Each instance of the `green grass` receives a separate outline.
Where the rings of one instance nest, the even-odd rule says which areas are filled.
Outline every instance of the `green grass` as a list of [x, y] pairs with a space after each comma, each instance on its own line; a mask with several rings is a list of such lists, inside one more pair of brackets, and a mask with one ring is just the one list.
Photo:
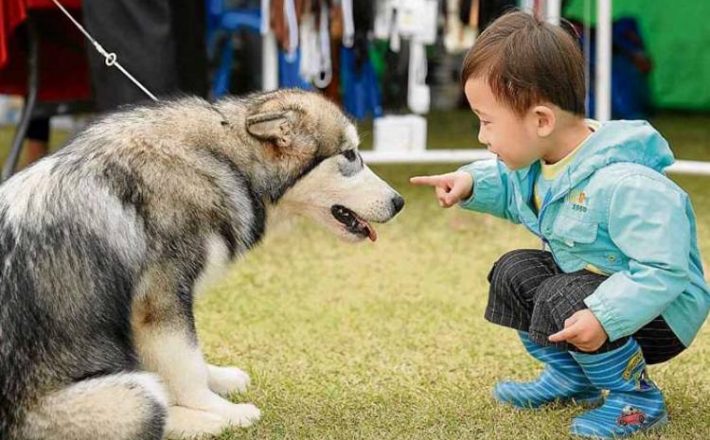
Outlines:
[[[562, 406], [527, 413], [496, 405], [490, 396], [491, 385], [500, 378], [532, 378], [541, 368], [523, 350], [512, 330], [488, 324], [482, 317], [487, 298], [486, 275], [493, 261], [509, 249], [539, 246], [536, 240], [521, 228], [490, 217], [437, 206], [429, 190], [408, 186], [407, 179], [410, 175], [447, 171], [454, 165], [380, 166], [375, 170], [403, 194], [408, 202], [405, 211], [391, 224], [379, 226], [380, 240], [352, 246], [338, 241], [305, 221], [273, 232], [262, 245], [239, 262], [226, 278], [197, 302], [197, 322], [205, 356], [212, 362], [244, 368], [252, 375], [252, 386], [246, 394], [233, 396], [234, 401], [255, 403], [263, 412], [263, 419], [251, 428], [224, 433], [219, 439], [566, 439], [569, 420], [582, 410]], [[651, 439], [706, 440], [709, 436], [710, 398], [710, 326], [705, 325], [692, 347], [671, 362], [650, 368], [650, 376], [664, 389], [672, 422], [655, 434], [637, 437]], [[681, 158], [710, 160], [710, 117], [666, 115], [653, 122], [664, 130]], [[700, 244], [707, 263], [710, 252], [710, 177], [672, 176], [691, 194], [697, 214]], [[429, 133], [439, 146], [476, 145], [462, 138], [473, 130], [468, 114], [433, 115]]]

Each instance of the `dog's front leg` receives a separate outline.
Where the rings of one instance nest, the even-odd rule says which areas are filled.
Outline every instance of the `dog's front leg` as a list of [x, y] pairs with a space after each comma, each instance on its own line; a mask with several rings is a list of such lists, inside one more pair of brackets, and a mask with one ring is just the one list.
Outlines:
[[224, 367], [208, 364], [208, 385], [211, 390], [223, 396], [227, 396], [235, 392], [240, 393], [245, 392], [250, 382], [250, 378], [247, 373], [235, 367]]
[[260, 418], [260, 411], [252, 404], [235, 404], [224, 399], [210, 389], [210, 369], [204, 360], [198, 345], [192, 317], [185, 315], [187, 308], [180, 304], [171, 304], [164, 296], [159, 299], [154, 297], [141, 302], [134, 307], [133, 320], [134, 339], [137, 353], [144, 369], [157, 373], [162, 378], [169, 393], [173, 407], [168, 416], [168, 431], [177, 434], [196, 435], [192, 426], [205, 426], [204, 433], [218, 433], [229, 425], [244, 427], [249, 426]]

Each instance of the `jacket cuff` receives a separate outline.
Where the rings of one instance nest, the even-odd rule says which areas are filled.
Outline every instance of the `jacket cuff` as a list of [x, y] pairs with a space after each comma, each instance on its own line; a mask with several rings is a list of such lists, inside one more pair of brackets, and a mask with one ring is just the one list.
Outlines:
[[617, 317], [613, 313], [611, 308], [606, 306], [602, 298], [595, 293], [584, 299], [584, 302], [599, 321], [607, 334], [610, 342], [617, 340], [628, 335], [623, 332], [622, 326]]
[[464, 209], [481, 212], [489, 213], [493, 213], [496, 205], [499, 201], [501, 184], [497, 166], [494, 161], [484, 160], [480, 160], [460, 168], [459, 170], [469, 173], [473, 179], [472, 195], [467, 199], [459, 202], [459, 206]]

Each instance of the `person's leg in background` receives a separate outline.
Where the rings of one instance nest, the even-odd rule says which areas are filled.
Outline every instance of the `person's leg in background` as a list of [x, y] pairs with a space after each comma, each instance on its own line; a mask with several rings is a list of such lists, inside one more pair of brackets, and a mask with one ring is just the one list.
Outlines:
[[172, 0], [170, 4], [172, 20], [172, 32], [175, 42], [175, 54], [179, 67], [177, 72], [179, 92], [206, 97], [208, 92], [208, 68], [205, 35], [206, 30], [205, 19], [205, 2], [190, 0]]
[[[207, 88], [206, 53], [204, 42], [204, 2], [157, 0], [116, 0], [108, 2], [103, 0], [83, 0], [83, 20], [87, 29], [107, 51], [115, 53], [120, 64], [152, 93], [159, 98], [181, 93], [205, 96]], [[101, 111], [111, 110], [121, 105], [149, 101], [149, 97], [116, 68], [106, 66], [104, 57], [95, 51], [92, 45], [87, 45], [88, 56], [97, 109]]]
[[27, 145], [25, 151], [25, 159], [21, 167], [24, 167], [38, 160], [48, 154], [49, 149], [50, 122], [49, 118], [32, 118], [29, 123], [26, 138]]

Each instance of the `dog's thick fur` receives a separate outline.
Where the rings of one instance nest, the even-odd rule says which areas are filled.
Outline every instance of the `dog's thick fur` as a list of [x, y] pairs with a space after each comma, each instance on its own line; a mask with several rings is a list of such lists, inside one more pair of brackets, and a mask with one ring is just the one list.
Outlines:
[[280, 213], [308, 215], [342, 237], [353, 241], [375, 236], [369, 222], [384, 222], [395, 216], [404, 203], [400, 196], [366, 167], [357, 152], [358, 137], [354, 126], [333, 104], [316, 94], [287, 90], [222, 100], [214, 105], [197, 98], [187, 98], [119, 111], [92, 124], [59, 152], [13, 177], [0, 188], [0, 439], [159, 439], [165, 435], [185, 437], [215, 434], [229, 426], [248, 426], [260, 417], [259, 409], [249, 404], [234, 404], [219, 396], [246, 389], [250, 378], [239, 369], [206, 365], [197, 342], [192, 308], [195, 294], [215, 271], [256, 245], [263, 236], [270, 207], [278, 205]]

